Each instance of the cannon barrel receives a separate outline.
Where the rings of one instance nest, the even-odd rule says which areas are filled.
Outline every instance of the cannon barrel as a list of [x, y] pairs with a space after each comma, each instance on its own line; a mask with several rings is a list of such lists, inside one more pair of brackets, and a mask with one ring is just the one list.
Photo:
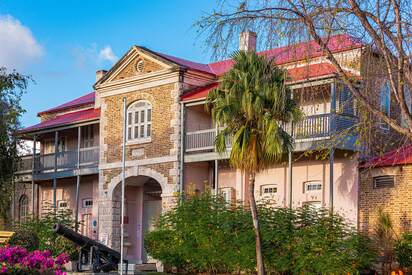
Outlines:
[[119, 263], [121, 257], [119, 252], [112, 249], [100, 243], [80, 234], [76, 232], [71, 229], [64, 226], [60, 224], [55, 224], [53, 227], [54, 232], [64, 237], [78, 245], [82, 248], [85, 249], [89, 249], [92, 247], [97, 247], [100, 251], [100, 252], [111, 256], [111, 258], [115, 258]]

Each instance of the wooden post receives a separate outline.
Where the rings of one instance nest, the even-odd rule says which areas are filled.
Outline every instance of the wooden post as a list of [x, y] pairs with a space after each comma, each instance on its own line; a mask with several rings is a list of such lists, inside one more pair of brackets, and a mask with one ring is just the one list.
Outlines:
[[334, 201], [334, 156], [335, 150], [333, 144], [333, 135], [335, 134], [336, 128], [336, 81], [335, 81], [331, 83], [331, 115], [330, 134], [331, 138], [330, 153], [329, 161], [330, 169], [329, 191], [329, 207], [331, 211], [333, 211]]
[[75, 203], [75, 231], [78, 232], [79, 226], [79, 199], [80, 179], [80, 159], [81, 139], [81, 126], [79, 126], [78, 129], [78, 134], [77, 153], [77, 169], [76, 184]]
[[330, 170], [329, 189], [329, 207], [331, 211], [333, 211], [334, 201], [334, 149], [333, 146], [330, 150], [330, 155], [329, 160]]
[[33, 137], [33, 147], [32, 164], [32, 181], [31, 179], [32, 187], [32, 217], [36, 216], [35, 215], [35, 182], [34, 178], [35, 172], [35, 164], [36, 146], [36, 140], [37, 138], [35, 134]]
[[214, 188], [215, 190], [214, 191], [215, 195], [218, 195], [218, 185], [219, 187], [218, 180], [218, 161], [219, 160], [215, 159], [214, 164], [214, 182], [215, 188]]
[[54, 155], [54, 167], [53, 186], [53, 207], [55, 212], [57, 212], [57, 190], [57, 164], [58, 146], [58, 131], [55, 131], [55, 141], [54, 148], [55, 146]]
[[293, 192], [292, 175], [292, 156], [293, 158], [292, 150], [289, 150], [288, 155], [288, 174], [289, 192], [289, 208], [292, 209], [293, 199]]

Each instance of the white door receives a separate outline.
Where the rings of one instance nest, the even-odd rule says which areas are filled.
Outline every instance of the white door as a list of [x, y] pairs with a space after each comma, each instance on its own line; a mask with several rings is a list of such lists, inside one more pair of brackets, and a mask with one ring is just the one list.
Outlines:
[[[147, 232], [149, 232], [153, 230], [156, 222], [158, 218], [159, 218], [161, 214], [162, 208], [161, 200], [149, 200], [144, 202], [143, 217], [143, 235]], [[155, 261], [148, 255], [147, 254], [145, 249], [143, 245], [143, 258], [142, 256], [143, 263], [154, 263]], [[144, 239], [143, 242], [144, 244]]]

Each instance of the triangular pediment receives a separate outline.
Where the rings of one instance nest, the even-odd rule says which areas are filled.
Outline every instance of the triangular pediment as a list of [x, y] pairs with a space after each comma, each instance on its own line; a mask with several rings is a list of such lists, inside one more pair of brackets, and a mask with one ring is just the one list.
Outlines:
[[124, 80], [122, 79], [135, 78], [140, 76], [143, 77], [149, 74], [154, 74], [157, 72], [164, 71], [176, 66], [177, 65], [163, 58], [144, 48], [133, 46], [102, 78], [94, 85]]

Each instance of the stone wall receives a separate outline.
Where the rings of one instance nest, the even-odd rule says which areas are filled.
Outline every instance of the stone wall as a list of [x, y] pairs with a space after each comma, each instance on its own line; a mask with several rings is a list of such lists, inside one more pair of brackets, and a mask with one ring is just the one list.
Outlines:
[[[379, 209], [389, 213], [392, 219], [395, 229], [397, 233], [409, 230], [412, 230], [412, 165], [405, 165], [407, 166], [402, 166], [378, 168], [373, 168], [360, 171], [359, 202], [359, 229], [364, 232], [372, 233], [378, 217]], [[373, 186], [373, 177], [383, 175], [394, 175], [394, 187], [379, 188], [375, 189]]]

